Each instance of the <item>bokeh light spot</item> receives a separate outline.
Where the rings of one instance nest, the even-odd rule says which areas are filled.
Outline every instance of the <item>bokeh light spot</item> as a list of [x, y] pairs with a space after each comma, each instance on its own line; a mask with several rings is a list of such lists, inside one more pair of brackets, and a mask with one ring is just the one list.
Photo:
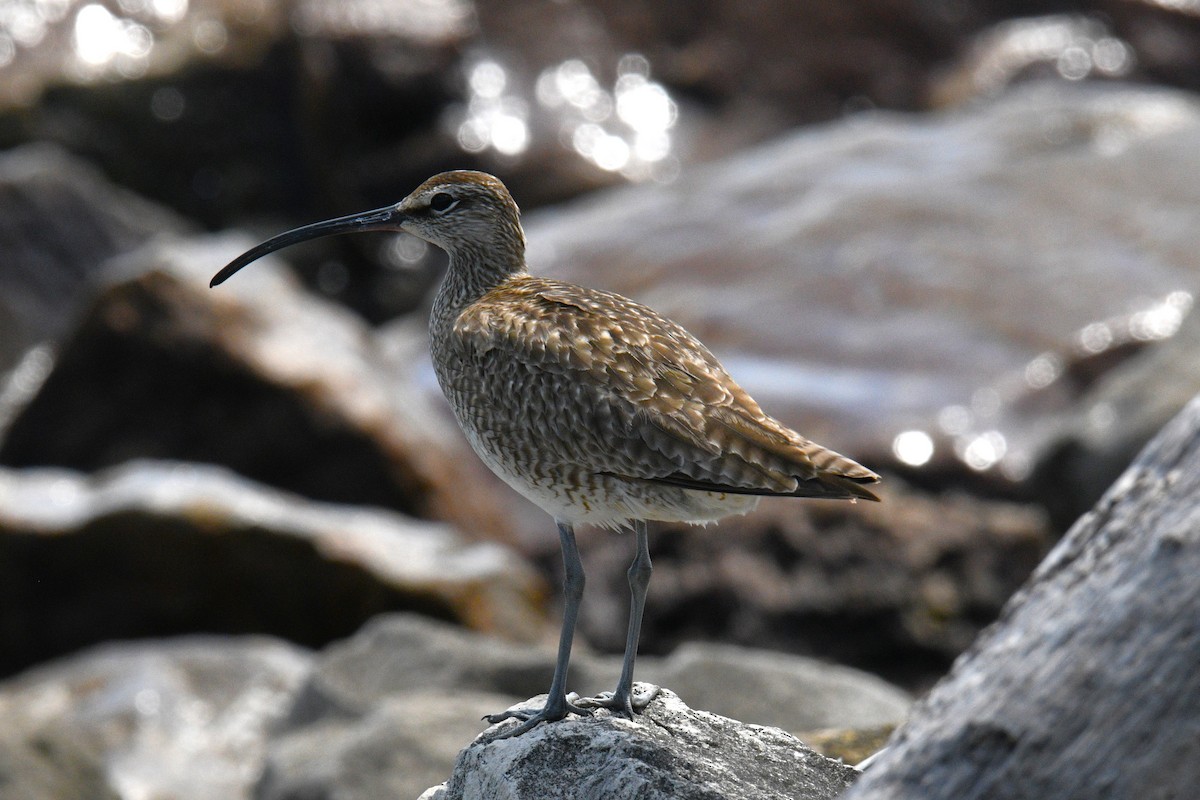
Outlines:
[[894, 437], [892, 445], [893, 454], [903, 463], [912, 466], [922, 466], [930, 461], [934, 453], [934, 443], [932, 439], [926, 432], [919, 430], [909, 430], [899, 433]]

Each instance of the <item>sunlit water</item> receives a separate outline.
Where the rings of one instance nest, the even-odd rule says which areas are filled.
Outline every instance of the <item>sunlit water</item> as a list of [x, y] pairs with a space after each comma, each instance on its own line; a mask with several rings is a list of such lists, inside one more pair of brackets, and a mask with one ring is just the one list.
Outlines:
[[0, 0], [0, 106], [32, 105], [46, 88], [66, 82], [86, 83], [134, 79], [171, 72], [191, 59], [220, 57], [233, 43], [235, 33], [247, 31], [256, 39], [276, 24], [277, 10], [272, 0], [247, 0], [237, 3], [214, 0], [119, 0], [109, 3], [84, 0]]
[[550, 132], [561, 145], [602, 170], [617, 173], [634, 180], [668, 177], [673, 171], [671, 130], [678, 118], [678, 109], [665, 87], [651, 79], [648, 59], [638, 54], [627, 54], [618, 61], [612, 83], [606, 83], [581, 59], [570, 59], [543, 68], [532, 83], [515, 79], [503, 64], [489, 57], [480, 57], [468, 68], [468, 97], [465, 103], [449, 112], [458, 143], [467, 153], [491, 150], [508, 157], [519, 156], [531, 146], [532, 127], [538, 123], [558, 129]]

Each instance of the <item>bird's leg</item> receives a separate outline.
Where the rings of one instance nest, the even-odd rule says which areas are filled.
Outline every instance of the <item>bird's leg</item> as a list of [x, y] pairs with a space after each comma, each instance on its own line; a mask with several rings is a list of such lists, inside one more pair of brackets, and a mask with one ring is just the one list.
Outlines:
[[631, 592], [631, 602], [629, 623], [622, 669], [616, 688], [613, 692], [607, 692], [593, 698], [586, 698], [579, 701], [580, 706], [607, 708], [622, 712], [630, 718], [636, 713], [641, 713], [659, 693], [659, 687], [653, 686], [635, 695], [633, 689], [633, 673], [648, 586], [652, 572], [652, 565], [648, 546], [647, 523], [638, 519], [634, 524], [637, 552], [627, 574]]
[[489, 715], [483, 718], [493, 724], [511, 718], [524, 720], [521, 724], [503, 731], [494, 738], [505, 738], [523, 734], [540, 723], [561, 720], [569, 713], [591, 715], [590, 711], [572, 704], [568, 701], [566, 693], [566, 681], [574, 633], [585, 584], [585, 576], [573, 529], [570, 524], [559, 521], [558, 526], [564, 565], [564, 613], [554, 673], [545, 705], [540, 710], [512, 709], [496, 714]]

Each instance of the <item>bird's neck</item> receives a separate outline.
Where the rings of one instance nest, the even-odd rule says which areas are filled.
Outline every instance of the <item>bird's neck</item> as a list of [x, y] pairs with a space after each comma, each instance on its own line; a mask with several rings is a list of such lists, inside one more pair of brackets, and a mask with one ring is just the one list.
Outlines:
[[527, 274], [524, 258], [524, 242], [520, 240], [515, 247], [512, 242], [503, 247], [459, 249], [450, 253], [449, 262], [445, 277], [434, 299], [431, 320], [431, 328], [436, 335], [439, 329], [448, 330], [462, 311], [498, 286], [513, 278]]

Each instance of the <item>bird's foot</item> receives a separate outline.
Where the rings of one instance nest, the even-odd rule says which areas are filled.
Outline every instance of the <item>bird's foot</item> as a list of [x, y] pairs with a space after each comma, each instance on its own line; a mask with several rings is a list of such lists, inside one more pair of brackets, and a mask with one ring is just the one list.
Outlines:
[[522, 735], [543, 722], [553, 722], [561, 720], [571, 713], [583, 716], [592, 716], [592, 710], [575, 704], [572, 700], [582, 703], [577, 694], [573, 693], [568, 696], [561, 696], [556, 700], [547, 699], [546, 703], [541, 708], [515, 707], [499, 713], [487, 715], [481, 718], [493, 725], [508, 719], [515, 719], [523, 721], [519, 725], [508, 727], [497, 734], [493, 739], [502, 739]]
[[657, 697], [661, 690], [656, 684], [640, 683], [628, 691], [619, 687], [615, 692], [604, 692], [595, 697], [585, 698], [578, 700], [579, 705], [586, 709], [599, 708], [606, 708], [624, 714], [627, 718], [632, 719], [634, 715], [643, 713], [647, 706]]

